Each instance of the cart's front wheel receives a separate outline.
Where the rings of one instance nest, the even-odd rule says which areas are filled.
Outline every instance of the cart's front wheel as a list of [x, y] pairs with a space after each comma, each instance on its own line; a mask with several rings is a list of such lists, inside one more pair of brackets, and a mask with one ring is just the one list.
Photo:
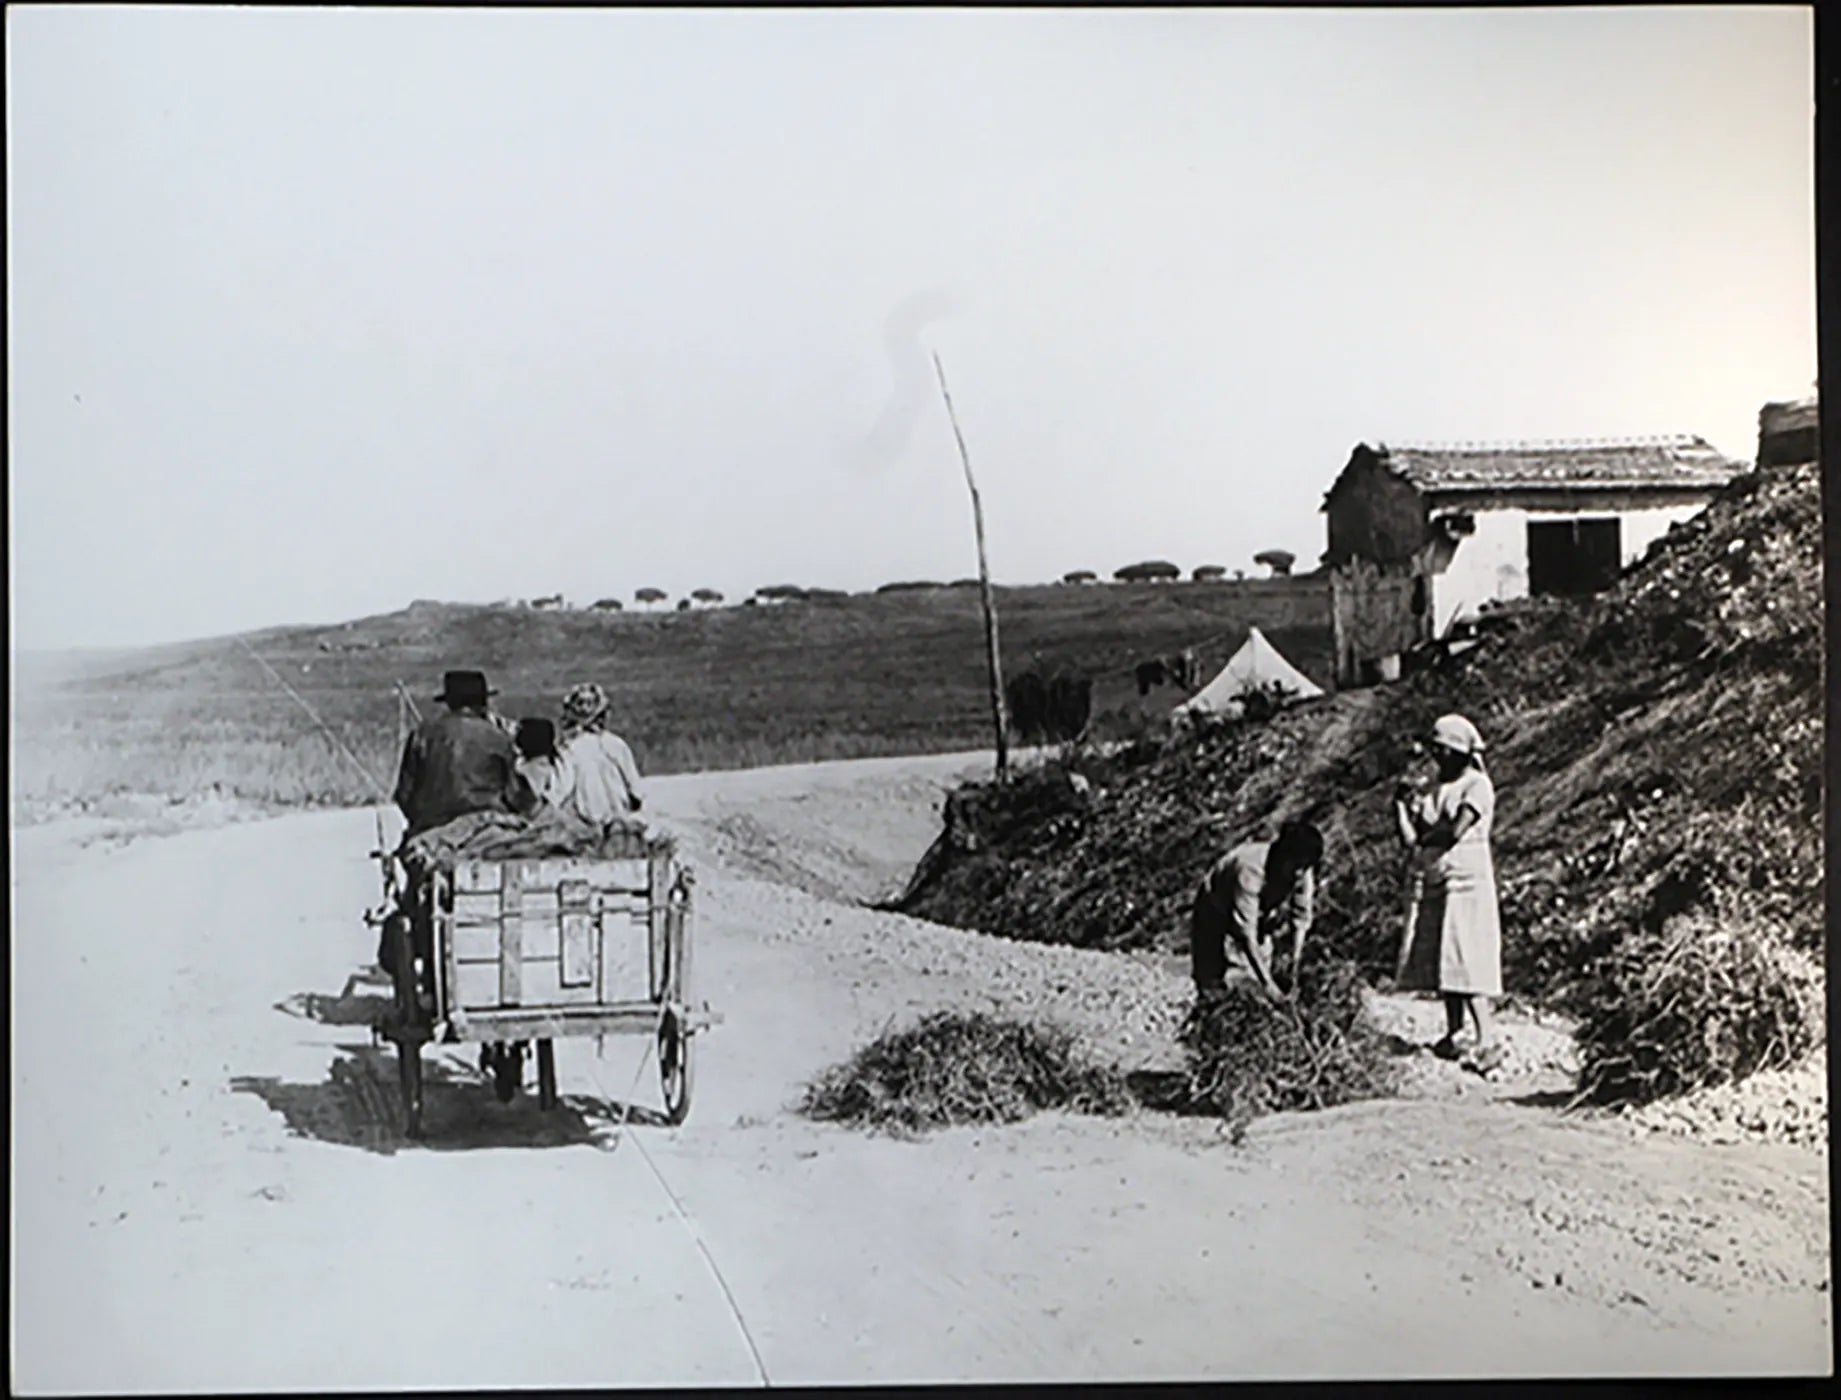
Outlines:
[[545, 1038], [537, 1041], [537, 1060], [540, 1109], [547, 1111], [555, 1108], [558, 1101], [553, 1040]]
[[684, 1123], [689, 1110], [692, 1088], [692, 1037], [680, 1012], [668, 1009], [661, 1019], [658, 1034], [658, 1060], [667, 1122], [674, 1126]]

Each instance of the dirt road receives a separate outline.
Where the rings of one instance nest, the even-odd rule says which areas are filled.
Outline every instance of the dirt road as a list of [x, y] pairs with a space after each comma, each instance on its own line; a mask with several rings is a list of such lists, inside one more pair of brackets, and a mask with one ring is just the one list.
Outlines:
[[[803, 1081], [888, 1023], [928, 1007], [1060, 996], [1070, 1017], [1101, 1030], [1120, 1005], [1084, 995], [1095, 955], [1010, 945], [967, 952], [966, 936], [845, 903], [896, 887], [933, 833], [940, 783], [966, 761], [930, 758], [658, 780], [659, 805], [701, 860], [698, 979], [728, 1022], [700, 1040], [697, 1099], [686, 1127], [611, 1129], [610, 1103], [656, 1104], [657, 1080], [636, 1038], [559, 1046], [564, 1108], [501, 1107], [460, 1052], [431, 1053], [427, 1143], [398, 1137], [392, 1055], [370, 1049], [360, 1001], [339, 994], [374, 946], [357, 915], [375, 896], [370, 813], [309, 814], [112, 845], [71, 824], [17, 832], [14, 871], [14, 1376], [20, 1392], [730, 1384], [774, 1384], [966, 1380], [1813, 1373], [1831, 1368], [1826, 1155], [1799, 1148], [1722, 1148], [1625, 1134], [1501, 1096], [1399, 1101], [1265, 1121], [1235, 1150], [1201, 1120], [1063, 1118], [899, 1143], [809, 1123], [789, 1112]], [[1144, 1023], [1111, 1027], [1113, 1048], [1155, 1063], [1179, 986], [1149, 965], [1134, 970]], [[690, 1219], [685, 1223], [635, 1147], [642, 1142]], [[719, 1264], [747, 1334], [696, 1242]]]

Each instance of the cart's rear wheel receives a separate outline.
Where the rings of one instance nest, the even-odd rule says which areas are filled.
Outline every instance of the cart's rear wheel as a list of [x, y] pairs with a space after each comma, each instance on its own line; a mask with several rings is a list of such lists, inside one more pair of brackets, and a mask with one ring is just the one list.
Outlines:
[[501, 1103], [510, 1103], [521, 1086], [525, 1045], [521, 1042], [499, 1045], [495, 1058], [493, 1070], [495, 1095]]
[[419, 1041], [405, 1040], [398, 1042], [400, 1088], [405, 1118], [405, 1134], [412, 1140], [422, 1138], [423, 1087]]
[[667, 1010], [661, 1019], [658, 1034], [658, 1058], [666, 1121], [672, 1125], [682, 1124], [687, 1117], [691, 1099], [693, 1079], [692, 1035], [685, 1025], [683, 1015], [675, 1010]]
[[546, 1038], [536, 1042], [540, 1109], [547, 1111], [554, 1109], [558, 1101], [553, 1040]]

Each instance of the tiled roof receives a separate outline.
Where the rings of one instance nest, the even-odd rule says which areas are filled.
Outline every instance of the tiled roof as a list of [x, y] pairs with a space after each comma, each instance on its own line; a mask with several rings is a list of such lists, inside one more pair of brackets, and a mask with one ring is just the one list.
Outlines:
[[1422, 490], [1673, 487], [1718, 487], [1743, 470], [1698, 436], [1486, 444], [1482, 443], [1379, 445], [1373, 450], [1386, 466]]

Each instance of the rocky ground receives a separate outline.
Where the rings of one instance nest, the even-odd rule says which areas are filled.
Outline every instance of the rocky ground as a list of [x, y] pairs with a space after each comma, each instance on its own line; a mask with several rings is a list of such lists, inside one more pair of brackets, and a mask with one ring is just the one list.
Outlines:
[[1829, 1136], [1826, 1046], [1812, 1060], [1791, 1070], [1762, 1072], [1736, 1084], [1697, 1091], [1674, 1100], [1623, 1111], [1620, 1116], [1634, 1131], [1665, 1133], [1720, 1144], [1751, 1142], [1789, 1143], [1825, 1149]]

